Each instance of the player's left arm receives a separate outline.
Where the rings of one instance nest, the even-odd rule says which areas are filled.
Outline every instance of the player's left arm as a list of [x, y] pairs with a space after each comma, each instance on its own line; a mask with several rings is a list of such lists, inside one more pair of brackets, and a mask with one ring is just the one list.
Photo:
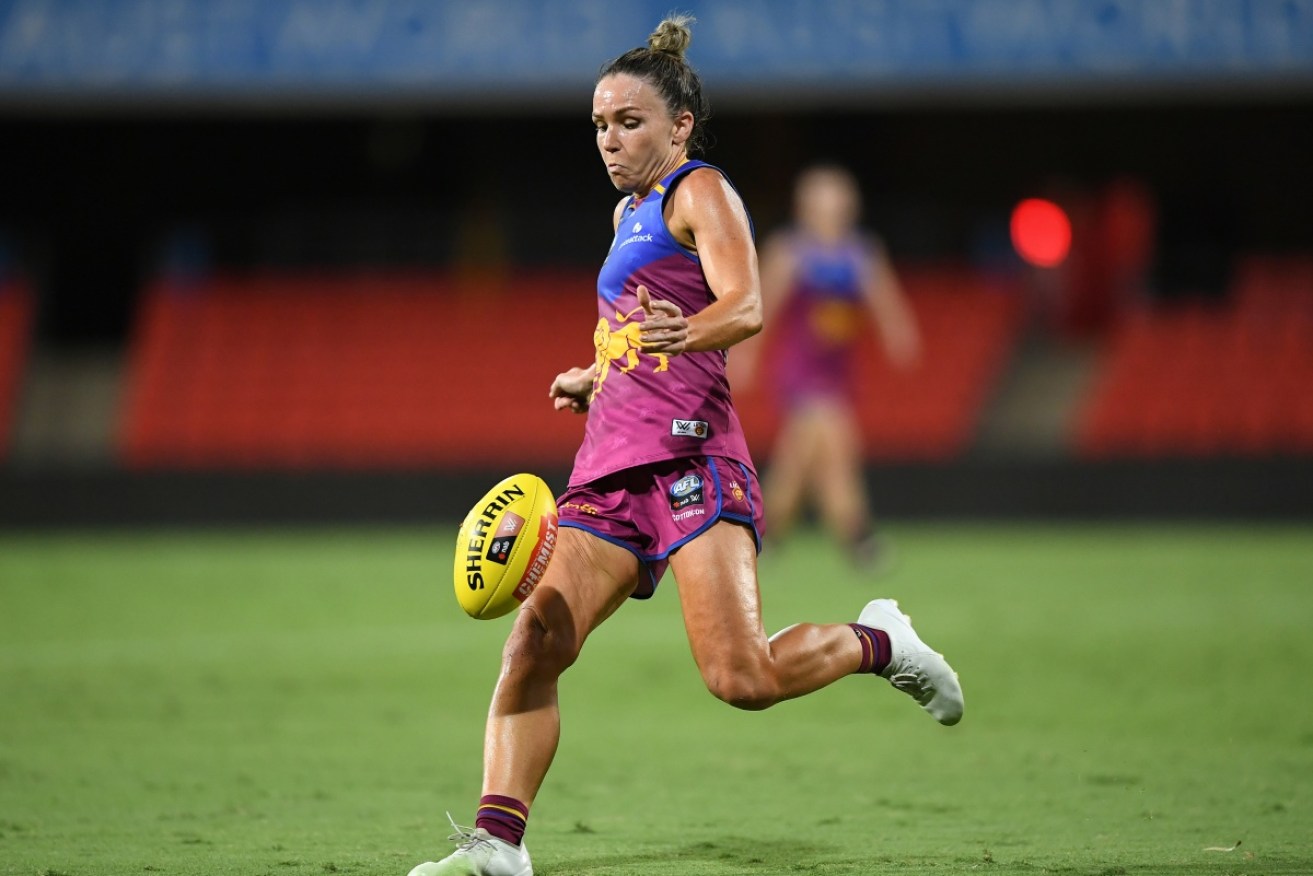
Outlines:
[[867, 249], [867, 262], [864, 266], [862, 279], [863, 293], [874, 319], [884, 350], [895, 366], [906, 369], [914, 367], [921, 361], [922, 339], [917, 319], [884, 247], [879, 241], [872, 241]]
[[687, 175], [674, 191], [674, 202], [666, 223], [677, 241], [697, 254], [715, 300], [700, 312], [685, 318], [673, 303], [651, 298], [648, 290], [640, 290], [640, 300], [649, 299], [643, 333], [645, 350], [670, 354], [726, 349], [760, 332], [762, 325], [762, 304], [757, 255], [746, 210], [737, 193], [719, 171], [698, 168]]

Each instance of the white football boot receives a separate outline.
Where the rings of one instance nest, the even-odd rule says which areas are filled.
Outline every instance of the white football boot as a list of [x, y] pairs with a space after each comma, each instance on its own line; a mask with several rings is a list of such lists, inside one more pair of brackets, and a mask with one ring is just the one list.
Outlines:
[[955, 725], [962, 719], [964, 708], [963, 693], [957, 674], [942, 656], [924, 643], [912, 627], [910, 618], [901, 611], [896, 600], [880, 599], [869, 602], [859, 616], [858, 623], [884, 631], [890, 638], [892, 658], [887, 668], [880, 674], [897, 689], [911, 696], [942, 725]]
[[455, 832], [448, 840], [457, 843], [457, 850], [441, 861], [421, 863], [411, 870], [408, 876], [534, 876], [527, 848], [523, 845], [517, 846], [493, 836], [483, 829], [473, 829], [457, 825], [448, 815]]

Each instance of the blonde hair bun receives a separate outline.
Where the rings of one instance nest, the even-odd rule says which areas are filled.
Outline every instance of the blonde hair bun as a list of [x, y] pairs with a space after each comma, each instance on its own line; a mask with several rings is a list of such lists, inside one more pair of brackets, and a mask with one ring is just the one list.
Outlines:
[[682, 59], [691, 41], [691, 33], [690, 26], [697, 21], [693, 16], [679, 14], [672, 14], [663, 20], [648, 38], [648, 46], [651, 51], [667, 53]]

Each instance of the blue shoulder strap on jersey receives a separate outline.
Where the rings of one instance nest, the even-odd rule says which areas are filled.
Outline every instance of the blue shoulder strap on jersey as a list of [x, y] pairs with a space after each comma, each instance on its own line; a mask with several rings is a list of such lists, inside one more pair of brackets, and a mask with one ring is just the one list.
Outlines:
[[724, 175], [724, 171], [705, 162], [697, 159], [690, 159], [673, 170], [654, 187], [653, 191], [659, 195], [664, 196], [668, 189], [681, 177], [685, 174], [700, 167], [711, 167]]
[[647, 198], [654, 194], [663, 198], [669, 188], [683, 175], [699, 167], [714, 167], [698, 159], [690, 159], [680, 165], [655, 184], [649, 194], [640, 199], [636, 195], [630, 194], [621, 217], [626, 217], [633, 213]]

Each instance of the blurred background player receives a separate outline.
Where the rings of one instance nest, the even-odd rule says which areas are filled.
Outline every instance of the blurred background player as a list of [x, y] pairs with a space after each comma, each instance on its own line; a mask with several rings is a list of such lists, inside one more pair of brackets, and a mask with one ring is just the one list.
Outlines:
[[747, 344], [731, 363], [736, 386], [746, 386], [756, 377], [763, 347], [769, 350], [766, 377], [783, 418], [763, 486], [773, 540], [783, 539], [792, 529], [808, 498], [812, 499], [828, 531], [845, 546], [856, 563], [870, 568], [880, 552], [864, 484], [861, 437], [855, 411], [855, 397], [861, 390], [854, 363], [855, 345], [868, 318], [873, 321], [886, 356], [899, 369], [915, 368], [923, 351], [917, 322], [879, 238], [859, 228], [862, 195], [850, 171], [834, 164], [818, 164], [803, 171], [795, 182], [793, 227], [775, 233], [763, 248], [761, 274], [766, 332], [770, 335]]

